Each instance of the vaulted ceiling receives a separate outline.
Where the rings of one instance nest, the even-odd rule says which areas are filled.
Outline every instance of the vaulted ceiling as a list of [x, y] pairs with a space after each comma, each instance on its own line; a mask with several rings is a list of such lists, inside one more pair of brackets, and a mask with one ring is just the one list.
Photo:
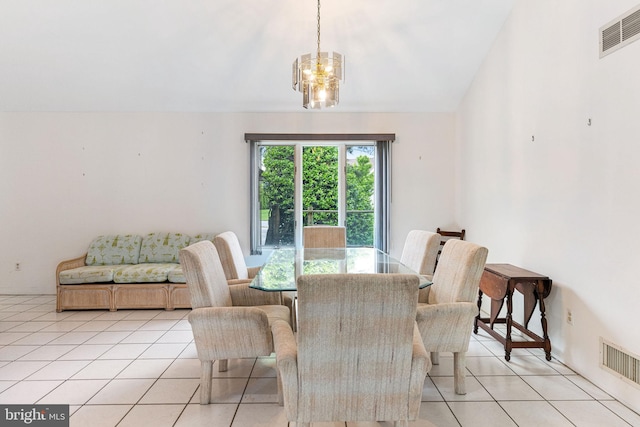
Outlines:
[[[0, 0], [0, 111], [165, 111], [204, 112], [302, 112], [301, 94], [291, 88], [292, 63], [296, 57], [316, 50], [316, 0]], [[406, 112], [455, 111], [508, 15], [515, 0], [323, 0], [321, 8], [321, 50], [341, 52], [346, 58], [346, 77], [335, 112]]]

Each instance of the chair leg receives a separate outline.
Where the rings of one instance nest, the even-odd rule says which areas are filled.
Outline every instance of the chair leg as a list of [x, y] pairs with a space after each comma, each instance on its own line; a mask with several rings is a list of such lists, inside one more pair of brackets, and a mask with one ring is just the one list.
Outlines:
[[212, 367], [213, 361], [208, 360], [204, 361], [204, 359], [201, 363], [201, 381], [200, 388], [201, 386], [200, 395], [200, 404], [205, 405], [209, 404], [211, 399]]
[[454, 352], [454, 385], [455, 393], [461, 395], [466, 394], [466, 385], [465, 381], [466, 373], [466, 352]]
[[439, 353], [437, 352], [431, 352], [431, 359], [432, 365], [439, 365]]
[[221, 372], [226, 372], [228, 368], [228, 360], [226, 359], [222, 359], [218, 360], [218, 371]]

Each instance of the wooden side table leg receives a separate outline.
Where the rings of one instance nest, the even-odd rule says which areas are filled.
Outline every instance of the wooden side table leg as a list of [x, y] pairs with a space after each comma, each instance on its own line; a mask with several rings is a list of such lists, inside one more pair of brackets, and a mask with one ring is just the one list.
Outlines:
[[551, 345], [547, 330], [547, 321], [545, 313], [544, 294], [544, 285], [543, 281], [538, 281], [536, 290], [538, 295], [540, 314], [541, 312], [541, 324], [543, 332], [544, 346], [545, 355], [547, 361], [551, 361]]
[[513, 290], [509, 283], [507, 290], [506, 296], [507, 302], [506, 325], [505, 353], [505, 360], [509, 361], [512, 348], [512, 340], [511, 336], [512, 322], [512, 300]]
[[478, 333], [478, 324], [480, 321], [480, 316], [482, 300], [482, 296], [483, 294], [481, 290], [478, 290], [478, 301], [477, 299], [478, 314], [475, 319], [473, 332], [476, 334]]

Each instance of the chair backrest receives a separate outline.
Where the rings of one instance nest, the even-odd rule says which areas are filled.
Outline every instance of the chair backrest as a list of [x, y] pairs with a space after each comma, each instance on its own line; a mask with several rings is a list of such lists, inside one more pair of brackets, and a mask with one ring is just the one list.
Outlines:
[[305, 226], [303, 230], [303, 246], [306, 248], [337, 248], [346, 247], [346, 228], [343, 226], [331, 226], [318, 225], [314, 226]]
[[442, 229], [438, 227], [436, 232], [442, 236], [442, 245], [445, 245], [444, 244], [448, 239], [453, 238], [461, 240], [464, 240], [466, 232], [465, 228], [460, 231], [450, 231], [442, 230]]
[[466, 231], [464, 228], [460, 231], [451, 231], [443, 230], [438, 227], [436, 233], [440, 234], [441, 236], [440, 246], [436, 258], [435, 267], [437, 267], [442, 250], [445, 243], [450, 239], [455, 239], [464, 240]]
[[216, 248], [211, 241], [206, 240], [194, 244], [180, 250], [179, 257], [189, 292], [192, 308], [209, 307], [218, 307], [231, 306], [232, 302], [230, 292]]
[[416, 275], [384, 274], [335, 274], [331, 275], [301, 275], [297, 282], [299, 308], [298, 313], [298, 421], [352, 420], [387, 420], [400, 419], [399, 413], [406, 413], [412, 356], [412, 344], [415, 321], [419, 280]]
[[225, 276], [227, 280], [238, 279], [248, 279], [248, 271], [242, 250], [236, 234], [230, 230], [217, 235], [214, 239], [213, 242], [218, 252]]
[[478, 245], [470, 242], [459, 240], [448, 240], [443, 247], [440, 259], [433, 277], [433, 282], [429, 294], [429, 304], [459, 302], [473, 302], [477, 296], [477, 291], [480, 279], [483, 272], [488, 252], [487, 248]]
[[407, 235], [400, 260], [405, 265], [422, 275], [432, 275], [435, 268], [438, 251], [440, 247], [441, 236], [439, 234], [421, 230], [412, 230]]

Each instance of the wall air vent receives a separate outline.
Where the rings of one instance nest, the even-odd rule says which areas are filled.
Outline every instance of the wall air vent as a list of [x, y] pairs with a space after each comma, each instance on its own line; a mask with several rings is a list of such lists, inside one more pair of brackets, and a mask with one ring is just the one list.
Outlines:
[[636, 40], [640, 39], [640, 5], [601, 27], [599, 31], [600, 49], [600, 58], [612, 53]]
[[640, 358], [625, 350], [619, 346], [611, 343], [601, 338], [601, 352], [600, 363], [601, 367], [615, 374], [625, 380], [637, 386], [640, 386]]

